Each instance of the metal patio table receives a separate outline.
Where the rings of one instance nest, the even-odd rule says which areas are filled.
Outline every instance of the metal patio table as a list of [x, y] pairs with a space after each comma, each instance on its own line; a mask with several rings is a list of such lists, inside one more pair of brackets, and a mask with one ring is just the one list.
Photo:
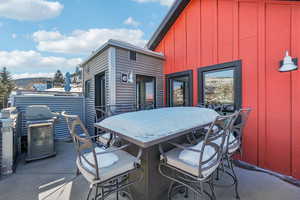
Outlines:
[[185, 135], [210, 124], [219, 114], [213, 110], [205, 108], [191, 107], [170, 107], [168, 108], [164, 108], [126, 113], [110, 117], [98, 123], [95, 123], [95, 127], [99, 128], [105, 131], [115, 134], [122, 139], [127, 141], [133, 144], [127, 151], [131, 153], [136, 153], [140, 147], [143, 149], [142, 164], [144, 179], [138, 184], [132, 186], [133, 198], [139, 200], [154, 200], [167, 199], [167, 190], [170, 182], [159, 174], [158, 167], [160, 159], [159, 144], [172, 140], [182, 140]]

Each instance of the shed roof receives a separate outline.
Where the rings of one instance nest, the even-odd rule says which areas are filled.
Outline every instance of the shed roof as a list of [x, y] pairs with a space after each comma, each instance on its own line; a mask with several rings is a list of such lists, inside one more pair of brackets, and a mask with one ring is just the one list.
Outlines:
[[161, 59], [165, 59], [164, 55], [161, 53], [155, 52], [150, 50], [146, 48], [139, 47], [126, 42], [121, 41], [112, 39], [111, 39], [101, 46], [96, 50], [85, 60], [84, 60], [82, 64], [80, 64], [81, 67], [97, 55], [102, 52], [106, 49], [110, 47], [116, 47], [124, 49], [133, 51], [146, 55], [154, 57]]
[[190, 1], [191, 0], [176, 0], [173, 4], [169, 11], [157, 29], [154, 33], [151, 38], [147, 44], [147, 47], [152, 50], [154, 50], [158, 45], [170, 28], [187, 5]]

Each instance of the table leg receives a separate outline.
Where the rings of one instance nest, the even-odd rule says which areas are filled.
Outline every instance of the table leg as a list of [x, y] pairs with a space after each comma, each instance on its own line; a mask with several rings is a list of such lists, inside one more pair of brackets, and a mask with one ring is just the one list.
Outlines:
[[[167, 195], [168, 189], [170, 182], [159, 173], [158, 168], [160, 155], [158, 145], [156, 145], [143, 150], [142, 161], [143, 177], [142, 181], [131, 186], [131, 189], [134, 200], [163, 200], [167, 199]], [[136, 154], [138, 147], [133, 145], [126, 150], [133, 155], [137, 155]]]

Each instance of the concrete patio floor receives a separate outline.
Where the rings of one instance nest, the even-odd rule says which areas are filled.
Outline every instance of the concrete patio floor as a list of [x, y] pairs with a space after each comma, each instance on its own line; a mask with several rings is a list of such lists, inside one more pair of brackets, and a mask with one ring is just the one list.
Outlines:
[[[74, 180], [75, 172], [75, 155], [72, 143], [57, 143], [57, 156], [55, 157], [29, 163], [25, 164], [22, 160], [19, 164], [15, 174], [5, 177], [0, 180], [0, 200], [76, 200], [84, 199], [89, 186], [85, 180], [81, 175]], [[262, 173], [244, 170], [239, 168], [236, 169], [240, 181], [239, 192], [242, 200], [300, 200], [300, 188], [294, 186], [284, 182], [275, 177]], [[217, 188], [216, 191], [217, 195], [217, 199], [227, 200], [234, 199], [233, 192], [233, 188]], [[184, 200], [185, 198], [178, 196], [176, 200]], [[189, 200], [194, 199], [194, 195], [190, 195]]]

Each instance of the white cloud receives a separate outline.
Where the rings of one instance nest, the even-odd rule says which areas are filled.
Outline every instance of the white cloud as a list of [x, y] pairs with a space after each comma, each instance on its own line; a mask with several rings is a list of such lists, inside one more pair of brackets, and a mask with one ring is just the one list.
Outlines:
[[17, 38], [17, 34], [15, 33], [13, 33], [12, 36], [13, 39], [16, 39]]
[[134, 19], [132, 18], [134, 17], [128, 17], [124, 22], [124, 24], [129, 25], [136, 27], [138, 27], [140, 24], [140, 22], [139, 22]]
[[61, 12], [63, 9], [63, 5], [56, 1], [55, 2], [46, 0], [1, 0], [0, 3], [0, 17], [2, 17], [19, 20], [24, 20], [35, 21], [53, 18], [59, 16]]
[[43, 31], [38, 31], [33, 34], [33, 40], [37, 42], [46, 40], [50, 41], [54, 40], [63, 39], [63, 35], [60, 32], [56, 31], [47, 31], [41, 30]]
[[69, 59], [62, 57], [58, 57], [50, 56], [46, 57], [41, 55], [39, 52], [33, 51], [22, 51], [16, 50], [14, 51], [0, 51], [0, 66], [6, 66], [10, 72], [14, 74], [31, 73], [42, 72], [40, 73], [47, 72], [55, 71], [58, 69], [65, 71], [69, 70], [70, 71], [74, 70], [75, 67], [83, 61], [79, 58], [73, 58]]
[[33, 34], [33, 38], [36, 43], [37, 41], [37, 49], [41, 51], [60, 53], [83, 54], [88, 54], [103, 44], [110, 39], [115, 39], [124, 41], [143, 47], [147, 41], [143, 39], [144, 33], [141, 29], [108, 29], [102, 28], [104, 29], [75, 30], [69, 35], [64, 35], [56, 31], [38, 31]]
[[142, 3], [155, 2], [159, 3], [164, 6], [171, 6], [174, 2], [176, 0], [132, 0], [139, 3]]
[[20, 74], [14, 74], [12, 75], [13, 79], [31, 78], [41, 77], [46, 78], [52, 78], [54, 77], [54, 73], [24, 73]]

